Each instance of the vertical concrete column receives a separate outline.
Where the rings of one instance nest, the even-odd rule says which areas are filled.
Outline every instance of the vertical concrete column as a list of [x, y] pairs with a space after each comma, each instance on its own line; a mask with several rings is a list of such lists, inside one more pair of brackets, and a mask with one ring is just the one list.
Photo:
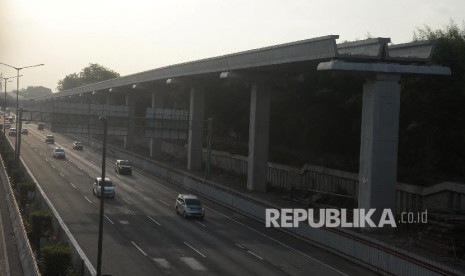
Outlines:
[[[150, 138], [150, 157], [153, 158], [155, 154], [157, 154], [161, 153], [162, 140], [158, 139]], [[156, 108], [163, 108], [164, 103], [163, 94], [162, 96], [160, 92], [153, 92], [152, 94], [151, 103], [151, 107], [155, 109]]]
[[254, 83], [251, 88], [250, 118], [249, 133], [249, 145], [248, 168], [247, 189], [253, 191], [266, 192], [267, 188], [266, 182], [266, 178], [268, 167], [269, 130], [270, 122], [270, 111], [271, 89], [270, 84], [260, 83]]
[[134, 122], [135, 124], [135, 96], [127, 92], [126, 97], [126, 102], [125, 102], [128, 107], [129, 111], [128, 118], [128, 131], [126, 137], [124, 137], [124, 149], [131, 151], [133, 150], [134, 143], [135, 129]]
[[400, 76], [396, 75], [388, 75], [378, 74], [374, 77], [368, 78], [363, 89], [363, 97], [361, 139], [359, 176], [359, 188], [358, 207], [367, 209], [374, 208], [378, 209], [375, 214], [380, 215], [383, 209], [390, 208], [395, 215], [396, 201], [397, 167], [398, 135], [399, 127], [400, 97]]
[[190, 122], [188, 142], [188, 164], [187, 169], [193, 171], [201, 169], [202, 165], [202, 151], [203, 131], [204, 109], [204, 88], [194, 87], [196, 88], [191, 88], [190, 95], [190, 103], [189, 118]]

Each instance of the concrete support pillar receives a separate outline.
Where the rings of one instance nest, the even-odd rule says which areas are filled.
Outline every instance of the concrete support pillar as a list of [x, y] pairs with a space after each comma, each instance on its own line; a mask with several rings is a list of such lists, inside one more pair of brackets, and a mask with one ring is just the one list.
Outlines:
[[257, 83], [252, 85], [251, 92], [250, 114], [249, 137], [248, 175], [247, 182], [247, 189], [253, 191], [266, 192], [267, 189], [266, 178], [268, 167], [269, 130], [270, 122], [270, 111], [271, 89], [271, 84]]
[[363, 100], [360, 157], [359, 182], [359, 191], [358, 204], [359, 208], [369, 209], [374, 208], [378, 209], [375, 214], [380, 215], [383, 209], [390, 207], [395, 215], [396, 201], [397, 167], [398, 136], [399, 126], [400, 98], [400, 76], [396, 75], [390, 75], [378, 74], [373, 77], [368, 78], [363, 88]]
[[187, 169], [193, 171], [201, 169], [202, 165], [202, 151], [203, 131], [204, 109], [204, 92], [203, 88], [196, 87], [191, 89], [190, 94], [190, 105], [189, 118], [190, 122], [188, 142], [188, 162]]
[[135, 121], [135, 97], [133, 94], [127, 93], [126, 96], [125, 103], [128, 107], [129, 111], [128, 118], [128, 131], [126, 137], [124, 137], [124, 149], [131, 151], [134, 149], [135, 127], [134, 125]]
[[[150, 138], [150, 157], [153, 158], [156, 154], [160, 154], [161, 153], [161, 149], [162, 141], [163, 140], [159, 139]], [[164, 102], [163, 94], [162, 96], [161, 93], [153, 92], [152, 94], [151, 107], [154, 108], [163, 108]]]

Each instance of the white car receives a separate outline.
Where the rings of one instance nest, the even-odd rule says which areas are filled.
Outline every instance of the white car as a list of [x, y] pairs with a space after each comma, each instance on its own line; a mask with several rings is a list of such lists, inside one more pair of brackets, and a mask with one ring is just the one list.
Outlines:
[[[104, 197], [114, 198], [115, 196], [115, 187], [111, 180], [109, 180], [111, 179], [106, 177], [104, 183], [104, 191], [103, 193]], [[101, 191], [102, 185], [101, 177], [97, 177], [94, 179], [93, 188], [93, 194], [97, 196], [98, 197], [100, 197], [102, 193]]]
[[54, 158], [60, 158], [65, 159], [65, 151], [64, 149], [60, 147], [56, 147], [53, 151], [53, 154], [52, 154]]

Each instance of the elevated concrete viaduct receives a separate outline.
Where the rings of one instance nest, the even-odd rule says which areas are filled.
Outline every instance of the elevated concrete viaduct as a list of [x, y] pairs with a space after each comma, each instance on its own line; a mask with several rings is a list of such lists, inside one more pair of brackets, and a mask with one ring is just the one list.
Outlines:
[[[291, 81], [307, 72], [323, 70], [362, 74], [367, 78], [363, 90], [363, 98], [360, 169], [359, 208], [395, 208], [395, 189], [397, 174], [397, 148], [401, 76], [408, 74], [450, 75], [449, 68], [425, 65], [430, 61], [434, 46], [433, 42], [423, 42], [394, 45], [389, 45], [390, 38], [378, 38], [340, 44], [336, 44], [336, 34], [323, 37], [315, 38], [174, 65], [138, 73], [94, 84], [67, 90], [37, 99], [35, 109], [40, 110], [57, 110], [57, 102], [64, 106], [59, 112], [72, 116], [85, 113], [89, 116], [106, 115], [112, 118], [124, 121], [123, 125], [113, 127], [113, 132], [124, 136], [124, 147], [130, 151], [133, 147], [137, 133], [135, 117], [142, 116], [149, 118], [157, 118], [157, 113], [165, 107], [166, 96], [170, 90], [180, 91], [189, 97], [188, 114], [188, 152], [187, 169], [192, 170], [200, 170], [202, 166], [202, 152], [205, 88], [213, 83], [217, 84], [225, 80], [241, 81], [249, 84], [251, 96], [250, 106], [249, 146], [247, 188], [252, 191], [265, 192], [267, 188], [266, 181], [270, 119], [270, 101], [273, 84], [282, 80]], [[145, 132], [150, 132], [150, 157], [160, 151], [159, 136], [154, 129]], [[175, 118], [184, 118], [187, 114], [180, 112]], [[70, 99], [78, 99], [72, 107]], [[86, 119], [90, 122], [96, 119]]]

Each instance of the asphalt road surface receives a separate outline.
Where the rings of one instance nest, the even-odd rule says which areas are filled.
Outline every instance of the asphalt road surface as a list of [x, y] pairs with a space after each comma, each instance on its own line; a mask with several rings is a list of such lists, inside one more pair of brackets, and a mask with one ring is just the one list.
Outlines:
[[[107, 158], [106, 167], [106, 175], [115, 183], [116, 195], [115, 199], [106, 199], [103, 239], [102, 273], [113, 275], [287, 275], [372, 275], [370, 271], [338, 256], [317, 248], [276, 230], [265, 228], [264, 224], [248, 218], [204, 198], [200, 197], [206, 210], [205, 220], [184, 219], [176, 214], [174, 206], [176, 196], [180, 193], [191, 193], [177, 186], [165, 182], [150, 174], [134, 169], [132, 176], [117, 175], [114, 170], [114, 159]], [[47, 130], [40, 132], [35, 124], [24, 125], [29, 129], [29, 135], [23, 135], [21, 155], [24, 160], [67, 225], [81, 247], [96, 268], [97, 255], [99, 199], [92, 194], [92, 179], [101, 175], [101, 152], [85, 146], [83, 151], [72, 150], [72, 140], [55, 133], [55, 145], [45, 144], [45, 134], [52, 134]], [[57, 146], [64, 147], [67, 159], [53, 159], [52, 150]]]

